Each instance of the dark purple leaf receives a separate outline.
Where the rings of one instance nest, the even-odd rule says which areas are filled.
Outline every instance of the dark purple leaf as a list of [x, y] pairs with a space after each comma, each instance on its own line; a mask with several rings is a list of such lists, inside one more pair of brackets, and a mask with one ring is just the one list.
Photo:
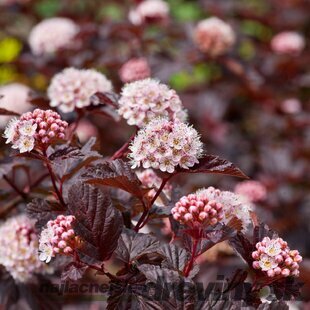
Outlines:
[[64, 281], [70, 280], [72, 281], [76, 281], [82, 278], [84, 274], [88, 267], [84, 265], [73, 262], [68, 265], [65, 268], [61, 275], [61, 280]]
[[64, 213], [65, 210], [61, 206], [56, 203], [50, 202], [44, 199], [36, 198], [31, 202], [27, 204], [26, 211], [29, 218], [36, 219], [36, 226], [39, 230], [40, 229], [50, 220], [54, 219], [55, 217], [61, 213]]
[[190, 257], [190, 253], [184, 249], [177, 246], [173, 244], [165, 244], [165, 245], [161, 247], [160, 252], [165, 258], [161, 265], [164, 268], [172, 269], [183, 272], [184, 268], [186, 265]]
[[150, 235], [143, 234], [135, 232], [131, 230], [125, 229], [120, 238], [118, 244], [117, 248], [115, 251], [116, 257], [126, 263], [130, 263], [138, 259], [144, 255], [150, 253], [156, 253], [160, 252], [159, 243], [156, 238]]
[[53, 109], [50, 107], [49, 100], [47, 98], [38, 96], [33, 96], [29, 101], [31, 104], [43, 110]]
[[214, 155], [206, 155], [204, 158], [200, 159], [198, 164], [193, 167], [189, 169], [184, 169], [178, 170], [178, 173], [205, 173], [220, 174], [233, 176], [248, 179], [248, 177], [238, 168], [232, 163], [226, 160]]
[[97, 188], [94, 187], [87, 184], [79, 183], [70, 188], [68, 196], [68, 212], [76, 217], [74, 228], [77, 234], [83, 239], [81, 248], [78, 250], [81, 260], [85, 262], [101, 262], [110, 258], [115, 249], [122, 230], [123, 224], [121, 213], [113, 207], [111, 200], [107, 194]]
[[97, 164], [96, 166], [88, 168], [86, 172], [82, 176], [87, 179], [88, 184], [92, 184], [105, 185], [121, 189], [132, 194], [140, 199], [150, 190], [148, 189], [142, 189], [140, 181], [136, 175], [132, 170], [129, 165], [120, 159], [113, 160], [115, 161]]
[[238, 233], [237, 235], [230, 239], [230, 243], [234, 249], [238, 252], [249, 265], [250, 266], [252, 265], [252, 261], [253, 261], [252, 257], [252, 253], [255, 249], [255, 245], [248, 240], [242, 233]]
[[103, 93], [101, 92], [96, 92], [95, 94], [91, 96], [90, 100], [91, 102], [94, 106], [103, 105], [109, 105], [114, 107], [115, 108], [119, 107], [118, 106], [118, 97], [116, 93], [108, 92]]
[[2, 267], [0, 265], [0, 304], [4, 309], [8, 309], [18, 301], [19, 297], [19, 293], [17, 285], [16, 285], [14, 280], [10, 274]]

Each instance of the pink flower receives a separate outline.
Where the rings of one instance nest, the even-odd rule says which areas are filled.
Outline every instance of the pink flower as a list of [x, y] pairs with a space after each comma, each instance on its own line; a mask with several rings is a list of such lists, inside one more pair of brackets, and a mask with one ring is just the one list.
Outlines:
[[285, 31], [287, 32], [282, 32], [274, 36], [271, 41], [271, 47], [274, 52], [278, 54], [297, 55], [301, 53], [305, 46], [305, 41], [304, 37], [300, 34], [296, 32], [292, 31]]
[[[26, 86], [18, 83], [12, 83], [0, 87], [0, 107], [11, 111], [19, 113], [23, 113], [30, 110], [32, 106], [28, 101], [30, 89]], [[0, 116], [0, 128], [4, 128], [11, 117], [9, 116]]]
[[191, 194], [187, 196], [183, 196], [176, 204], [174, 208], [172, 208], [171, 212], [175, 220], [176, 220], [182, 224], [185, 224], [192, 227], [208, 226], [209, 225], [213, 226], [222, 220], [224, 216], [223, 209], [221, 204], [213, 200], [209, 200], [208, 198], [200, 196], [196, 194]]
[[168, 20], [169, 16], [169, 8], [168, 3], [162, 0], [147, 0], [143, 1], [130, 11], [128, 16], [131, 23], [135, 25], [140, 25], [144, 23], [150, 22], [151, 23], [164, 23]]
[[265, 186], [260, 182], [256, 181], [244, 181], [242, 182], [237, 184], [235, 188], [235, 193], [246, 197], [252, 202], [256, 202], [261, 201], [266, 199], [267, 193]]
[[50, 104], [53, 107], [58, 107], [62, 112], [66, 113], [74, 111], [74, 109], [80, 109], [88, 106], [91, 104], [90, 97], [97, 92], [108, 92], [112, 91], [112, 83], [106, 77], [106, 76], [92, 69], [83, 70], [72, 68], [67, 68], [53, 77], [48, 90], [48, 95], [51, 101]]
[[[142, 167], [147, 169], [148, 168], [159, 169], [164, 172], [173, 173], [177, 166], [187, 169], [197, 163], [203, 152], [202, 145], [200, 138], [196, 130], [188, 125], [177, 120], [173, 122], [162, 118], [158, 118], [150, 122], [147, 126], [140, 130], [129, 148], [131, 152], [129, 155], [132, 164], [132, 168]], [[191, 160], [182, 160], [185, 158], [191, 158]]]
[[133, 58], [126, 62], [121, 68], [119, 72], [120, 79], [125, 83], [128, 83], [148, 78], [151, 74], [151, 71], [147, 61], [145, 58]]
[[226, 23], [220, 19], [216, 17], [211, 17], [199, 22], [195, 29], [194, 34], [194, 40], [198, 48], [203, 52], [213, 57], [221, 55], [228, 51], [235, 43], [235, 35], [233, 30], [230, 25]]
[[71, 20], [67, 18], [59, 17], [54, 17], [42, 21], [33, 28], [29, 36], [29, 44], [31, 48], [33, 54], [38, 55], [50, 54], [55, 52], [63, 48], [67, 48], [73, 45], [73, 41], [79, 30], [79, 27]]
[[244, 197], [228, 191], [222, 191], [213, 187], [209, 187], [206, 189], [200, 189], [195, 193], [200, 197], [215, 201], [223, 206], [224, 216], [222, 220], [222, 223], [227, 225], [234, 217], [239, 219], [242, 224], [242, 231], [245, 232], [248, 230], [252, 222], [250, 212], [253, 208], [253, 205]]
[[186, 112], [183, 108], [181, 101], [179, 97], [174, 90], [170, 89], [167, 85], [161, 83], [157, 80], [153, 79], [145, 79], [127, 84], [122, 88], [121, 97], [119, 101], [119, 108], [118, 112], [122, 117], [126, 119], [128, 124], [140, 127], [147, 125], [150, 121], [156, 117], [164, 117], [173, 120], [177, 119], [184, 121], [186, 117]]
[[65, 135], [65, 131], [68, 126], [67, 122], [61, 120], [59, 114], [51, 110], [45, 110], [36, 109], [32, 112], [23, 113], [19, 120], [15, 118], [8, 123], [3, 136], [7, 139], [6, 143], [12, 143], [12, 148], [19, 149], [20, 153], [29, 152], [35, 148], [42, 149], [46, 149], [53, 139], [64, 139]]
[[270, 239], [269, 237], [264, 237], [264, 239], [256, 244], [256, 248], [257, 250], [252, 253], [253, 263], [253, 268], [262, 270], [266, 273], [268, 277], [273, 277], [277, 276], [286, 277], [290, 275], [295, 276], [299, 276], [299, 264], [302, 260], [302, 258], [297, 250], [291, 251], [286, 242], [281, 238]]
[[12, 217], [0, 225], [0, 262], [17, 282], [27, 282], [31, 280], [36, 273], [44, 273], [48, 271], [40, 261], [37, 254], [38, 250], [38, 238], [35, 232], [34, 221], [29, 219], [24, 215], [18, 215], [20, 216]]
[[70, 216], [59, 215], [55, 220], [51, 220], [47, 223], [46, 228], [42, 230], [40, 237], [39, 244], [39, 250], [40, 254], [39, 256], [40, 260], [49, 263], [53, 257], [54, 257], [58, 254], [68, 255], [72, 254], [77, 245], [78, 240], [72, 228], [72, 224], [76, 217], [68, 215]]
[[291, 98], [284, 100], [281, 105], [281, 107], [282, 111], [288, 114], [294, 114], [298, 113], [302, 111], [302, 106], [300, 101], [296, 98]]

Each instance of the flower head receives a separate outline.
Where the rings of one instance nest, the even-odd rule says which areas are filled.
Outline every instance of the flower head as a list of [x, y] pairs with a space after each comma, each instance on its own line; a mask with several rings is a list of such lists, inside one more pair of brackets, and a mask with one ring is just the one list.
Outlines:
[[144, 58], [133, 58], [126, 62], [121, 68], [119, 72], [119, 75], [122, 81], [122, 82], [127, 83], [133, 82], [139, 80], [145, 79], [151, 76], [151, 71], [148, 63], [146, 59]]
[[7, 139], [6, 143], [12, 143], [12, 148], [17, 149], [22, 153], [25, 152], [29, 152], [36, 147], [46, 149], [53, 139], [63, 139], [65, 136], [65, 131], [68, 126], [67, 122], [61, 120], [59, 113], [49, 110], [45, 110], [35, 109], [34, 111], [25, 113], [18, 119], [14, 118], [8, 123], [3, 136]]
[[31, 31], [29, 38], [29, 44], [31, 48], [33, 54], [38, 55], [48, 54], [53, 53], [57, 51], [62, 48], [66, 48], [70, 47], [73, 43], [74, 38], [77, 34], [80, 28], [71, 20], [67, 18], [59, 17], [54, 17], [52, 18], [46, 19], [37, 24]]
[[173, 122], [162, 118], [158, 118], [150, 122], [147, 126], [140, 130], [129, 148], [131, 152], [129, 155], [132, 164], [132, 168], [140, 167], [147, 168], [159, 169], [164, 172], [173, 173], [178, 166], [182, 168], [187, 169], [197, 163], [203, 152], [202, 143], [196, 130], [188, 125], [177, 120]]
[[305, 41], [304, 37], [300, 34], [296, 32], [292, 31], [286, 31], [278, 34], [273, 37], [271, 41], [271, 47], [274, 52], [278, 54], [297, 55], [301, 53], [305, 46]]
[[267, 194], [265, 186], [261, 183], [257, 181], [244, 181], [242, 182], [237, 184], [235, 188], [235, 193], [246, 197], [250, 200], [248, 201], [254, 202], [261, 201], [265, 199]]
[[196, 194], [201, 197], [216, 201], [216, 202], [220, 203], [223, 207], [224, 216], [222, 222], [227, 225], [234, 217], [238, 218], [242, 222], [243, 231], [247, 230], [251, 222], [251, 218], [250, 213], [253, 207], [251, 203], [244, 197], [228, 191], [222, 191], [213, 187], [208, 187], [207, 189], [203, 189], [199, 190]]
[[277, 238], [271, 239], [268, 237], [264, 237], [262, 241], [255, 244], [256, 250], [252, 252], [253, 264], [253, 268], [261, 270], [266, 273], [268, 277], [277, 277], [298, 276], [299, 274], [299, 264], [302, 260], [302, 258], [297, 250], [291, 251], [286, 242], [281, 238]]
[[66, 113], [74, 111], [74, 109], [87, 107], [91, 104], [90, 97], [97, 92], [108, 92], [112, 91], [112, 83], [102, 74], [93, 69], [81, 70], [73, 68], [67, 68], [54, 76], [48, 89], [48, 95], [51, 101], [50, 105], [53, 107], [58, 107], [62, 112]]
[[33, 278], [36, 273], [44, 273], [47, 271], [45, 267], [38, 258], [38, 238], [35, 232], [34, 221], [29, 219], [24, 215], [18, 215], [20, 216], [12, 217], [0, 225], [0, 262], [17, 282], [27, 282]]
[[207, 198], [200, 195], [195, 194], [191, 194], [187, 196], [184, 196], [177, 202], [175, 206], [171, 211], [173, 215], [173, 218], [183, 224], [194, 227], [208, 226], [209, 225], [213, 226], [222, 220], [224, 216], [222, 204], [214, 200], [210, 200]]
[[75, 235], [74, 231], [72, 227], [72, 223], [74, 222], [75, 218], [74, 216], [69, 216], [59, 215], [55, 220], [51, 220], [47, 223], [46, 228], [42, 230], [39, 241], [39, 259], [49, 264], [50, 260], [58, 254], [68, 255], [72, 254], [78, 243], [78, 239]]
[[233, 30], [230, 25], [226, 23], [220, 19], [216, 17], [211, 17], [206, 19], [199, 22], [195, 29], [194, 34], [194, 40], [198, 48], [203, 52], [211, 56], [215, 57], [223, 54], [229, 50], [235, 42], [235, 35]]
[[167, 85], [161, 83], [157, 80], [153, 79], [146, 79], [127, 84], [124, 86], [121, 93], [121, 97], [119, 101], [119, 114], [126, 119], [129, 125], [135, 125], [139, 127], [142, 127], [146, 125], [155, 117], [165, 117], [171, 120], [177, 119], [184, 121], [186, 117], [186, 113], [183, 108], [181, 101], [179, 97], [174, 90], [170, 89]]
[[[0, 87], [0, 107], [11, 111], [19, 113], [23, 113], [29, 111], [32, 107], [30, 103], [28, 102], [30, 89], [26, 86], [18, 83], [12, 83]], [[12, 118], [9, 116], [4, 116], [0, 115], [0, 128], [4, 128], [8, 121]]]
[[129, 20], [135, 25], [140, 25], [144, 23], [163, 23], [167, 21], [169, 17], [169, 8], [168, 3], [162, 0], [144, 0], [133, 9], [129, 12]]

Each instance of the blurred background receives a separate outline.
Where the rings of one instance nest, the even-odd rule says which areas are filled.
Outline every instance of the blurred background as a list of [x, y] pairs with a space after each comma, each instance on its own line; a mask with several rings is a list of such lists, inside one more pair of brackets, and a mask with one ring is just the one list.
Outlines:
[[[305, 259], [301, 271], [301, 280], [310, 284], [310, 220], [309, 169], [310, 143], [309, 93], [310, 79], [309, 64], [310, 56], [308, 42], [303, 50], [294, 55], [276, 52], [271, 46], [272, 37], [284, 31], [299, 32], [307, 41], [310, 31], [310, 2], [306, 0], [203, 0], [197, 1], [169, 0], [170, 12], [169, 20], [162, 24], [133, 25], [128, 19], [129, 11], [137, 5], [139, 1], [75, 0], [0, 0], [0, 87], [14, 83], [25, 85], [37, 96], [44, 96], [52, 76], [66, 67], [93, 68], [103, 73], [113, 82], [115, 93], [119, 92], [123, 84], [119, 76], [119, 70], [124, 63], [134, 57], [144, 57], [149, 63], [152, 76], [168, 84], [178, 92], [189, 115], [189, 120], [201, 134], [206, 152], [219, 155], [234, 163], [253, 179], [261, 182], [267, 189], [267, 199], [256, 204], [256, 211], [259, 217], [274, 229], [295, 248], [299, 250]], [[76, 45], [72, 48], [59, 51], [50, 55], [34, 55], [29, 48], [28, 38], [32, 28], [41, 21], [56, 16], [71, 18], [80, 28]], [[193, 31], [198, 21], [211, 16], [217, 16], [232, 26], [236, 36], [236, 43], [228, 53], [219, 57], [209, 57], [201, 53], [194, 44]], [[119, 122], [96, 115], [90, 115], [82, 120], [78, 130], [80, 139], [85, 142], [90, 136], [97, 135], [101, 145], [101, 152], [106, 155], [111, 154], [119, 148], [134, 131], [124, 120]], [[197, 175], [180, 177], [176, 181], [186, 194], [200, 187], [214, 186], [232, 191], [239, 180], [230, 177]], [[22, 105], [23, 98], [18, 97], [7, 103], [5, 97], [0, 100], [0, 106], [10, 110], [31, 109]], [[4, 160], [9, 151], [0, 139], [0, 161]], [[309, 298], [309, 292], [305, 286], [302, 294], [305, 301]], [[72, 113], [63, 115], [70, 122], [76, 117]], [[6, 125], [7, 118], [0, 116], [1, 129]]]

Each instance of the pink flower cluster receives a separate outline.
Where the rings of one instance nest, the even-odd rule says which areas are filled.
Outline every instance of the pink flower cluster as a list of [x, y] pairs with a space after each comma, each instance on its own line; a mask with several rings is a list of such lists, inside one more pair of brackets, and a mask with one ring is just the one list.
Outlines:
[[11, 143], [13, 144], [12, 148], [19, 149], [20, 153], [29, 152], [36, 147], [46, 149], [53, 139], [64, 139], [65, 135], [65, 131], [69, 124], [65, 121], [62, 121], [59, 114], [51, 110], [45, 110], [35, 109], [34, 111], [25, 113], [19, 119], [12, 119], [7, 126], [4, 133], [4, 137], [7, 139], [6, 143]]
[[79, 27], [71, 20], [67, 18], [59, 17], [55, 17], [53, 18], [45, 19], [36, 25], [31, 31], [29, 38], [29, 44], [33, 54], [38, 55], [50, 54], [55, 52], [62, 48], [67, 48], [73, 45], [74, 38], [79, 31]]
[[246, 197], [227, 191], [222, 191], [213, 187], [209, 187], [207, 188], [198, 190], [196, 193], [198, 196], [209, 200], [213, 200], [221, 204], [223, 208], [224, 216], [222, 220], [223, 224], [227, 225], [234, 217], [240, 220], [242, 224], [242, 228], [243, 232], [247, 231], [251, 223], [251, 217], [250, 213], [254, 206], [250, 203]]
[[271, 47], [274, 52], [278, 54], [297, 55], [301, 53], [305, 46], [305, 41], [304, 37], [300, 34], [296, 32], [292, 31], [286, 31], [278, 34], [273, 37], [271, 41]]
[[142, 166], [144, 168], [148, 168], [159, 169], [164, 172], [173, 173], [177, 166], [187, 169], [197, 163], [203, 152], [202, 143], [196, 130], [190, 126], [177, 120], [173, 122], [162, 118], [158, 118], [150, 122], [147, 126], [140, 130], [129, 148], [131, 152], [129, 155], [133, 169]]
[[171, 211], [174, 219], [182, 224], [186, 224], [192, 227], [206, 226], [209, 225], [213, 226], [222, 220], [224, 216], [223, 212], [223, 208], [222, 204], [214, 200], [210, 200], [206, 197], [202, 197], [196, 194], [189, 194], [188, 196], [184, 196], [177, 202], [175, 206]]
[[[156, 188], [148, 192], [149, 197], [153, 197], [155, 195], [156, 191], [160, 186], [162, 182], [162, 179], [151, 169], [144, 169], [146, 170], [136, 172], [139, 179], [144, 186], [148, 188]], [[164, 187], [163, 192], [167, 197], [170, 197], [170, 195], [172, 188], [171, 183], [167, 182]]]
[[297, 250], [290, 250], [286, 242], [281, 238], [271, 239], [269, 237], [265, 237], [262, 241], [256, 244], [256, 251], [252, 252], [253, 264], [253, 268], [261, 270], [267, 273], [268, 277], [273, 277], [278, 276], [282, 277], [293, 276], [299, 276], [299, 264], [302, 260], [302, 258]]
[[122, 90], [119, 102], [119, 108], [118, 112], [122, 117], [126, 119], [129, 125], [135, 125], [139, 127], [143, 127], [156, 117], [165, 117], [171, 120], [178, 119], [182, 121], [186, 120], [186, 112], [183, 108], [181, 101], [179, 97], [174, 90], [170, 89], [167, 85], [161, 83], [157, 80], [153, 79], [145, 79], [138, 81], [125, 85]]
[[61, 254], [68, 255], [72, 254], [77, 245], [77, 238], [74, 231], [72, 227], [75, 217], [70, 215], [68, 216], [60, 215], [54, 220], [50, 220], [47, 224], [46, 228], [41, 232], [39, 243], [39, 253], [40, 251], [39, 259], [46, 262], [46, 263], [50, 262], [51, 258], [57, 254]]
[[233, 45], [235, 42], [235, 35], [233, 30], [230, 25], [226, 23], [220, 19], [216, 17], [212, 17], [206, 19], [199, 22], [195, 29], [194, 34], [194, 40], [198, 48], [203, 52], [213, 57], [221, 55], [228, 51]]
[[246, 197], [252, 202], [257, 202], [266, 199], [267, 193], [265, 186], [260, 182], [258, 181], [254, 181], [250, 180], [252, 181], [244, 181], [240, 183], [237, 184], [235, 188], [235, 193]]
[[129, 12], [129, 16], [128, 16], [131, 23], [135, 25], [140, 25], [144, 23], [150, 22], [151, 23], [163, 23], [167, 21], [169, 17], [169, 8], [168, 3], [162, 0], [144, 0], [133, 9]]
[[[31, 109], [32, 105], [28, 102], [30, 89], [26, 86], [22, 84], [16, 83], [12, 83], [0, 87], [0, 107], [11, 111], [19, 113], [23, 113]], [[0, 128], [4, 128], [8, 121], [12, 118], [9, 116], [0, 116]]]
[[27, 282], [31, 280], [35, 274], [44, 273], [48, 271], [38, 258], [37, 251], [38, 253], [38, 238], [35, 232], [34, 221], [30, 220], [24, 215], [18, 215], [20, 216], [13, 217], [9, 219], [0, 226], [0, 265], [3, 265], [5, 268], [17, 282]]
[[106, 77], [106, 76], [92, 69], [85, 69], [67, 68], [55, 75], [52, 80], [48, 89], [48, 95], [51, 101], [50, 104], [53, 107], [58, 107], [62, 112], [66, 113], [89, 106], [91, 104], [90, 97], [97, 92], [108, 92], [112, 91], [112, 83]]
[[124, 64], [123, 65], [119, 71], [119, 75], [122, 82], [127, 83], [133, 82], [139, 80], [145, 79], [151, 76], [151, 71], [148, 63], [146, 59], [144, 58], [133, 58], [128, 61]]

